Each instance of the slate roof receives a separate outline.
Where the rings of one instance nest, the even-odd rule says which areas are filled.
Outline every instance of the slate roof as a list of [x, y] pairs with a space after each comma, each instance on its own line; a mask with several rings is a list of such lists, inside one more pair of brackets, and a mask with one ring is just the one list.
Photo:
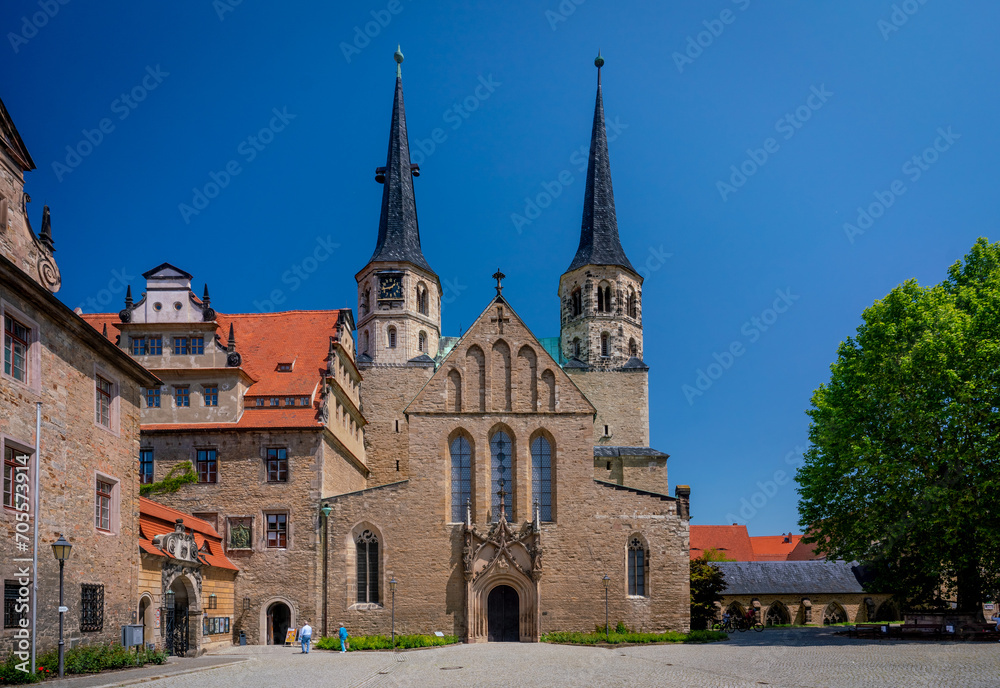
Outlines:
[[601, 457], [626, 456], [646, 456], [669, 457], [669, 455], [658, 450], [648, 447], [615, 446], [602, 445], [594, 447], [594, 457]]
[[407, 135], [401, 76], [397, 76], [392, 114], [377, 243], [375, 250], [369, 262], [409, 262], [435, 275], [423, 255], [420, 241]]
[[601, 87], [598, 83], [587, 174], [581, 234], [578, 250], [567, 271], [571, 271], [586, 265], [614, 265], [623, 267], [637, 274], [626, 255], [620, 241], [612, 185]]
[[21, 167], [23, 171], [29, 171], [36, 168], [28, 150], [15, 126], [11, 117], [1, 98], [0, 100], [0, 143]]
[[755, 594], [800, 594], [804, 595], [859, 593], [865, 592], [859, 579], [861, 573], [857, 564], [841, 561], [822, 560], [795, 562], [719, 562], [714, 564], [724, 573], [727, 584], [724, 594], [732, 595]]

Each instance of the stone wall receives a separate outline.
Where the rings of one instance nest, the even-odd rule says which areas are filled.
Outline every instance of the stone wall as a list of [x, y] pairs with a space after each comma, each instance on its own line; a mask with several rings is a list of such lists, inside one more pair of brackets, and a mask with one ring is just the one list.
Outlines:
[[597, 414], [593, 424], [592, 441], [594, 445], [633, 446], [649, 446], [649, 405], [648, 372], [640, 369], [623, 371], [603, 370], [586, 370], [567, 367], [565, 371], [573, 381], [596, 408]]
[[[73, 544], [72, 554], [65, 566], [65, 636], [69, 645], [117, 640], [122, 624], [130, 623], [137, 599], [139, 387], [150, 378], [72, 312], [29, 281], [4, 259], [0, 259], [0, 307], [32, 326], [34, 340], [31, 345], [28, 385], [0, 375], [0, 443], [31, 453], [35, 444], [35, 403], [42, 402], [39, 544], [39, 597], [36, 601], [40, 651], [55, 646], [58, 634], [58, 567], [50, 546], [62, 534]], [[0, 508], [3, 538], [0, 548], [0, 576], [5, 581], [17, 579], [18, 566], [31, 566], [31, 529], [25, 533], [27, 550], [18, 549], [15, 541], [16, 511]], [[80, 631], [81, 587], [83, 583], [104, 585], [103, 629], [98, 631]], [[99, 532], [94, 524], [97, 475], [114, 482], [111, 533]], [[95, 375], [99, 373], [115, 383], [116, 394], [112, 405], [111, 430], [95, 423]], [[4, 629], [1, 636], [0, 652], [12, 648], [13, 629]], [[13, 561], [27, 556], [28, 562]]]
[[[846, 613], [848, 622], [857, 623], [870, 621], [864, 599], [871, 598], [877, 611], [881, 604], [889, 600], [890, 596], [885, 594], [849, 593], [835, 594], [731, 595], [725, 595], [721, 603], [721, 609], [725, 609], [735, 601], [745, 608], [752, 607], [755, 599], [760, 603], [759, 620], [762, 624], [766, 622], [769, 606], [781, 604], [787, 611], [791, 624], [800, 625], [823, 626], [824, 613], [831, 605], [842, 607]], [[808, 600], [810, 605], [805, 605], [804, 600]], [[807, 621], [807, 608], [810, 612]]]

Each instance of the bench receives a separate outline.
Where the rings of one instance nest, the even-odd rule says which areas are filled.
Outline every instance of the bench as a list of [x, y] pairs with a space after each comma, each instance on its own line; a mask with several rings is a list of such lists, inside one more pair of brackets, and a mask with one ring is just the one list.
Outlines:
[[848, 634], [849, 638], [852, 634], [856, 637], [860, 638], [864, 636], [869, 636], [873, 639], [886, 637], [887, 633], [882, 630], [884, 626], [888, 628], [887, 624], [879, 623], [857, 623], [853, 629], [849, 629]]
[[911, 636], [926, 637], [931, 636], [935, 639], [940, 639], [944, 628], [939, 624], [904, 624], [900, 625], [889, 626], [890, 634], [900, 638], [907, 636]]
[[965, 640], [995, 640], [1000, 639], [1000, 632], [997, 631], [994, 624], [979, 624], [981, 625], [963, 627], [958, 635]]

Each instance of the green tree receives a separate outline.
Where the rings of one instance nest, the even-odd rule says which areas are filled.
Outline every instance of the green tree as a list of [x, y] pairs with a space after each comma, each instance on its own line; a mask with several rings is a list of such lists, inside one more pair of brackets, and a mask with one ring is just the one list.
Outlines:
[[892, 593], [909, 606], [941, 605], [945, 599], [956, 600], [961, 611], [976, 611], [982, 601], [997, 598], [1000, 579], [1000, 412], [1000, 245], [980, 238], [965, 259], [950, 267], [947, 280], [933, 287], [922, 287], [910, 279], [864, 311], [858, 332], [840, 345], [829, 383], [818, 387], [812, 398], [810, 444], [798, 474], [800, 523], [830, 557], [863, 563], [872, 577], [871, 587]]
[[716, 548], [709, 548], [703, 553], [703, 558], [711, 562], [731, 562], [736, 560], [725, 555], [725, 553]]
[[704, 555], [690, 561], [690, 586], [691, 626], [692, 630], [701, 630], [709, 627], [716, 614], [716, 603], [721, 601], [723, 597], [722, 592], [726, 586], [724, 575], [718, 567], [713, 565], [707, 557]]

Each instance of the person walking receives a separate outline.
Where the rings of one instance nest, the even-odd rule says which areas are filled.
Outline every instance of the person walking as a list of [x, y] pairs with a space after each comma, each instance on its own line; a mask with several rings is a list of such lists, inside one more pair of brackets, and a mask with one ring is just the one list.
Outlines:
[[312, 630], [307, 619], [299, 633], [302, 649], [302, 654], [309, 654]]
[[995, 630], [1000, 633], [1000, 610], [997, 610], [990, 619], [996, 624]]
[[346, 652], [348, 640], [347, 639], [349, 635], [345, 627], [341, 625], [338, 632], [341, 648], [341, 653]]

